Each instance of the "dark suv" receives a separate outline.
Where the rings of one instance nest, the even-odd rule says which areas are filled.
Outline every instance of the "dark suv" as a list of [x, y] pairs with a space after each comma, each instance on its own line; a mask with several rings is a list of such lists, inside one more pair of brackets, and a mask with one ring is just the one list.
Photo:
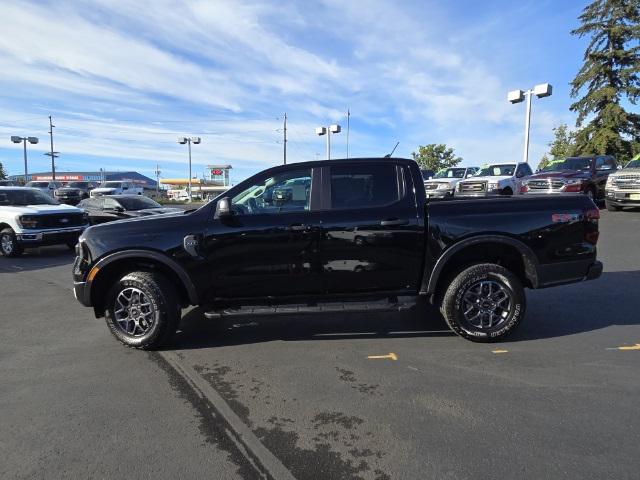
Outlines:
[[610, 174], [618, 171], [615, 157], [608, 155], [569, 157], [563, 160], [553, 161], [527, 180], [523, 185], [523, 193], [532, 194], [567, 193], [581, 193], [585, 194], [594, 200], [600, 200], [604, 198], [607, 179]]
[[81, 201], [89, 197], [91, 190], [97, 187], [97, 184], [93, 182], [83, 181], [72, 181], [55, 190], [54, 195], [60, 203], [75, 205]]

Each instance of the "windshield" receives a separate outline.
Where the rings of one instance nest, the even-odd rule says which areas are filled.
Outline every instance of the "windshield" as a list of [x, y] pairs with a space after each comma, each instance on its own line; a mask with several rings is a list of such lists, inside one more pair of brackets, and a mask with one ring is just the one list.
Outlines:
[[0, 191], [0, 205], [9, 206], [43, 205], [58, 205], [59, 203], [53, 198], [39, 190], [23, 188], [25, 189], [17, 189], [13, 190], [9, 189]]
[[549, 172], [567, 170], [572, 170], [579, 171], [590, 170], [592, 162], [592, 159], [588, 157], [571, 157], [564, 160], [552, 161], [540, 171], [545, 172]]
[[89, 187], [89, 183], [87, 182], [70, 182], [66, 184], [66, 187], [75, 188], [87, 188]]
[[633, 160], [628, 163], [624, 168], [640, 168], [640, 159], [636, 160]]
[[143, 196], [133, 198], [125, 197], [118, 198], [118, 202], [128, 211], [132, 211], [145, 209], [158, 208], [163, 207], [158, 203], [151, 199]]
[[49, 182], [43, 182], [31, 181], [33, 182], [29, 182], [25, 185], [28, 187], [39, 188], [48, 188], [49, 184]]
[[103, 188], [120, 188], [122, 183], [122, 182], [111, 181], [107, 181], [100, 184], [100, 187]]
[[434, 178], [464, 178], [465, 173], [466, 169], [464, 168], [450, 168], [445, 170], [441, 170], [436, 174]]
[[430, 170], [421, 170], [422, 176], [424, 180], [427, 180], [434, 176], [434, 172]]
[[505, 164], [503, 165], [495, 165], [483, 166], [474, 176], [511, 176], [515, 173], [516, 165], [514, 164]]

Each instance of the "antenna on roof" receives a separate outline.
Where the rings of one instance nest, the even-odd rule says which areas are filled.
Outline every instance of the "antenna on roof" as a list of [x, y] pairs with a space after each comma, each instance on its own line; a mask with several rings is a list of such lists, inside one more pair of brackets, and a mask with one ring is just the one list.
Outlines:
[[400, 142], [398, 141], [391, 152], [388, 154], [383, 157], [385, 158], [391, 158], [391, 157], [395, 151]]

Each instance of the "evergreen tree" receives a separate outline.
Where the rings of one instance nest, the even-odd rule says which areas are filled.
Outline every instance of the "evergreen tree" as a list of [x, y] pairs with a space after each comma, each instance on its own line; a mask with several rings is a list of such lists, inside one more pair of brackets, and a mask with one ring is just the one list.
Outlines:
[[561, 124], [557, 127], [553, 128], [554, 140], [548, 143], [550, 148], [549, 153], [551, 156], [553, 161], [563, 160], [568, 157], [574, 155], [575, 145], [575, 132], [571, 132], [566, 124]]
[[5, 180], [7, 177], [6, 173], [3, 166], [2, 162], [0, 162], [0, 180]]
[[640, 115], [627, 111], [623, 104], [625, 100], [634, 106], [640, 95], [640, 47], [637, 43], [640, 39], [640, 3], [636, 0], [595, 0], [585, 8], [579, 18], [581, 26], [570, 33], [580, 37], [589, 36], [590, 41], [585, 52], [583, 65], [572, 83], [571, 95], [575, 98], [582, 94], [570, 109], [578, 114], [576, 125], [581, 128], [576, 135], [577, 154], [614, 154], [622, 161], [631, 157], [633, 151], [639, 149], [638, 140], [640, 133]]

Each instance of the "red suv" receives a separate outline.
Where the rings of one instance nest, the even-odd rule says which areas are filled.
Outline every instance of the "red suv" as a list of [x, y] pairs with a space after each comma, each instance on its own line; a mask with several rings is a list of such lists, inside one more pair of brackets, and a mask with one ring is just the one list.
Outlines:
[[615, 157], [608, 155], [595, 155], [592, 156], [569, 157], [563, 160], [555, 161], [550, 163], [523, 183], [522, 192], [529, 194], [574, 193], [582, 193], [587, 195], [595, 201], [603, 199], [605, 194], [605, 186], [609, 175], [618, 171]]

